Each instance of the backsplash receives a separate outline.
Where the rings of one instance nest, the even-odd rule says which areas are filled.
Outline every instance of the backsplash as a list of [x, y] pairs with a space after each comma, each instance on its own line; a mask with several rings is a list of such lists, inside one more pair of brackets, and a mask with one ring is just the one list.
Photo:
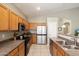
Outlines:
[[9, 39], [13, 37], [14, 32], [0, 32], [0, 41], [3, 41]]

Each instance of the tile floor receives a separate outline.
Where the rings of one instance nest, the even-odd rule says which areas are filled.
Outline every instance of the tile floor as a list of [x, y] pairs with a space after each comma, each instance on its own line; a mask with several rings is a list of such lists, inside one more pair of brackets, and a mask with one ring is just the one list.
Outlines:
[[30, 49], [29, 54], [28, 52], [28, 56], [50, 56], [49, 49], [50, 48], [46, 45], [39, 45], [33, 44]]

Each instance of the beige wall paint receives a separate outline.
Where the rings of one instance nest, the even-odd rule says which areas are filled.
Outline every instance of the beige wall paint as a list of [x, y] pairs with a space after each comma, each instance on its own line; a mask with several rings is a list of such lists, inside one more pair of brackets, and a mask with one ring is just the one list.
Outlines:
[[[74, 34], [74, 30], [78, 28], [79, 28], [79, 8], [73, 8], [75, 9], [66, 10], [60, 11], [62, 12], [57, 12], [51, 15], [54, 17], [59, 17], [61, 19], [65, 18], [69, 20], [71, 20], [71, 34]], [[59, 22], [62, 23], [62, 21]], [[60, 25], [61, 25], [61, 24], [60, 23]]]
[[13, 11], [18, 15], [25, 19], [27, 18], [23, 15], [23, 13], [18, 10], [11, 2], [11, 4], [9, 3], [2, 3], [3, 5], [7, 7], [11, 10]]

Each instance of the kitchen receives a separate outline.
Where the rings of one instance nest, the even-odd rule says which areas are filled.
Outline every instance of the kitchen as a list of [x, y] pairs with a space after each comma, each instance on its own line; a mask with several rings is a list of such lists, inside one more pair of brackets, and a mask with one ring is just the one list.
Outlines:
[[0, 56], [79, 56], [79, 28], [78, 24], [79, 25], [78, 21], [79, 17], [78, 18], [79, 12], [79, 4], [77, 3], [65, 3], [67, 4], [63, 3], [35, 3], [37, 4], [33, 3], [1, 3], [0, 6]]

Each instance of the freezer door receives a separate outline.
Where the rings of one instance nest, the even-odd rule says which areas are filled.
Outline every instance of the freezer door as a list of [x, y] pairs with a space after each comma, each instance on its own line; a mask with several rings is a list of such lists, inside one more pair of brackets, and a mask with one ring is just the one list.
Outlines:
[[46, 36], [42, 36], [41, 40], [41, 44], [46, 44]]
[[37, 44], [41, 44], [41, 40], [42, 36], [37, 36]]

